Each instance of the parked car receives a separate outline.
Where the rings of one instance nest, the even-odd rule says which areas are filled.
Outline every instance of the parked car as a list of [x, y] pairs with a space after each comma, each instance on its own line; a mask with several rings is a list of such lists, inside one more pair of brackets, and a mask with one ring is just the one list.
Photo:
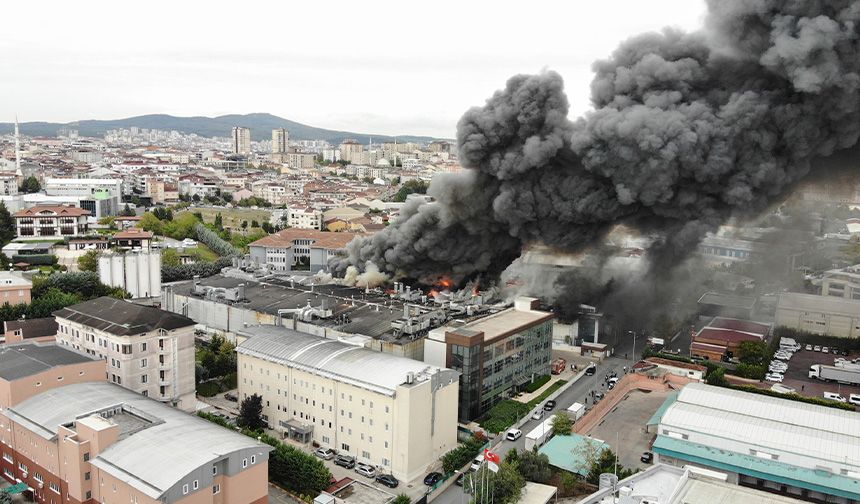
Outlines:
[[835, 347], [831, 347], [830, 349], [830, 353], [837, 355], [841, 354], [839, 349]]
[[399, 481], [393, 476], [389, 474], [384, 474], [376, 477], [376, 481], [390, 488], [395, 488], [399, 485]]
[[848, 350], [846, 349], [842, 349], [841, 351], [841, 355], [847, 357], [849, 354]]
[[439, 482], [443, 477], [442, 473], [436, 472], [431, 472], [425, 476], [423, 481], [424, 485], [428, 486], [432, 486]]
[[238, 396], [230, 393], [225, 393], [223, 397], [227, 400], [231, 401], [232, 402], [238, 402]]
[[604, 395], [604, 393], [600, 392], [596, 392], [594, 396], [594, 404], [596, 404], [601, 400], [603, 399]]
[[334, 450], [330, 448], [321, 447], [314, 452], [315, 455], [324, 460], [330, 460], [334, 458], [336, 454]]
[[519, 429], [512, 428], [507, 431], [506, 435], [506, 439], [511, 441], [515, 441], [521, 437], [523, 432]]
[[619, 380], [619, 378], [614, 376], [609, 378], [608, 383], [609, 385], [614, 386]]
[[819, 352], [821, 352], [822, 348], [820, 345], [815, 345], [814, 347], [814, 351]]
[[844, 403], [847, 402], [846, 398], [837, 393], [831, 392], [825, 392], [827, 391], [823, 392], [823, 398], [831, 400], [839, 401]]
[[848, 402], [857, 406], [860, 406], [860, 394], [850, 394], [849, 399], [848, 397]]
[[821, 352], [824, 353], [829, 353], [829, 347], [825, 346], [824, 345], [821, 349]]
[[805, 350], [808, 351], [812, 351], [813, 349], [813, 345], [809, 344], [806, 344], [805, 346]]
[[356, 461], [354, 457], [347, 455], [340, 455], [340, 454], [335, 457], [334, 462], [337, 465], [345, 468], [350, 469], [354, 468], [356, 464]]
[[585, 375], [589, 376], [593, 376], [596, 372], [597, 367], [593, 364], [591, 364], [586, 368], [585, 373]]
[[776, 373], [769, 373], [765, 376], [765, 380], [767, 381], [779, 383], [783, 381], [784, 377], [782, 374]]
[[372, 466], [366, 463], [360, 462], [355, 465], [354, 471], [359, 474], [365, 476], [369, 478], [376, 478], [376, 469]]
[[550, 400], [545, 403], [543, 407], [544, 411], [550, 411], [554, 409], [556, 405], [556, 401], [554, 400]]
[[474, 458], [472, 463], [470, 466], [470, 470], [473, 471], [477, 471], [483, 463], [484, 459], [484, 454], [480, 454]]
[[646, 451], [641, 455], [640, 460], [644, 463], [652, 463], [653, 459], [653, 453], [649, 451]]
[[543, 418], [544, 414], [544, 410], [540, 409], [535, 411], [531, 417], [531, 418], [535, 420], [539, 420]]

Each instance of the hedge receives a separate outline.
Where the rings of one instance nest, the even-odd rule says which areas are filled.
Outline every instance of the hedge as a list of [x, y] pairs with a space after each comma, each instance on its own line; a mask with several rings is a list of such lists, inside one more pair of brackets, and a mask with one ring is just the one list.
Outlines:
[[851, 404], [841, 402], [817, 397], [806, 397], [795, 393], [785, 394], [774, 391], [770, 389], [761, 389], [751, 385], [729, 385], [727, 388], [774, 397], [801, 402], [850, 411], [854, 411], [855, 407]]
[[564, 380], [559, 380], [555, 382], [542, 393], [527, 403], [530, 409], [540, 403], [568, 382]]
[[196, 388], [196, 393], [203, 397], [211, 397], [216, 395], [221, 391], [221, 387], [219, 383], [214, 381], [211, 381], [198, 384]]
[[477, 434], [471, 438], [453, 449], [442, 456], [442, 469], [445, 474], [450, 474], [466, 465], [471, 460], [475, 458], [481, 451], [487, 443], [487, 439], [481, 435]]
[[26, 263], [33, 266], [40, 265], [52, 265], [57, 264], [58, 260], [57, 256], [50, 254], [34, 254], [30, 255], [13, 255], [11, 259], [11, 264]]
[[531, 411], [531, 406], [514, 400], [508, 399], [498, 403], [485, 413], [480, 422], [480, 426], [489, 432], [498, 433], [506, 430], [520, 419]]
[[543, 375], [538, 377], [532, 382], [526, 385], [523, 390], [528, 393], [532, 393], [540, 389], [544, 385], [550, 381], [551, 377], [550, 375]]

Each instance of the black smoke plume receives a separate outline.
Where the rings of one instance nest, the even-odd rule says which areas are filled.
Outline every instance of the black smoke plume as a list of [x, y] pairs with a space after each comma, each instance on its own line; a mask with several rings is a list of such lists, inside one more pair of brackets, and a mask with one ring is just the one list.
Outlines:
[[709, 0], [705, 28], [693, 34], [671, 29], [637, 36], [623, 43], [609, 59], [596, 62], [592, 93], [594, 110], [572, 123], [568, 118], [568, 104], [561, 77], [553, 71], [513, 77], [481, 107], [468, 110], [458, 124], [459, 156], [466, 171], [434, 178], [428, 193], [436, 199], [431, 203], [409, 202], [393, 225], [374, 235], [348, 244], [348, 256], [332, 263], [336, 272], [371, 261], [386, 273], [427, 282], [446, 274], [458, 281], [483, 273], [496, 274], [518, 256], [524, 244], [538, 242], [574, 253], [597, 243], [618, 223], [660, 237], [648, 251], [652, 271], [672, 267], [688, 256], [706, 233], [732, 217], [749, 217], [762, 211], [812, 171], [811, 160], [854, 145], [860, 132], [858, 28], [860, 1]]

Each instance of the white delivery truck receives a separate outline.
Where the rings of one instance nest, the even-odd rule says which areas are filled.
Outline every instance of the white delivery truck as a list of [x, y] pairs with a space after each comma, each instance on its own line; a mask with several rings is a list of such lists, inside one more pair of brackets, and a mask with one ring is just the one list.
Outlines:
[[585, 406], [580, 403], [574, 402], [571, 406], [567, 408], [567, 412], [570, 413], [570, 416], [573, 422], [575, 422], [581, 418], [585, 413]]
[[551, 436], [553, 431], [552, 428], [552, 421], [555, 415], [552, 415], [536, 427], [531, 431], [525, 435], [525, 450], [530, 451], [537, 447], [542, 446]]
[[810, 367], [808, 377], [824, 381], [838, 382], [843, 384], [860, 385], [860, 369], [815, 364]]

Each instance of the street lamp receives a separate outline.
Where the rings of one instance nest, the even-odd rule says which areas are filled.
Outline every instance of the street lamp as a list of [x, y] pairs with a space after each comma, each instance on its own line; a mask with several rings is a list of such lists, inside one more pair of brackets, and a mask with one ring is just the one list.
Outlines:
[[635, 361], [636, 340], [636, 332], [629, 329], [628, 334], [632, 334], [633, 338], [633, 350], [631, 358], [631, 361]]

